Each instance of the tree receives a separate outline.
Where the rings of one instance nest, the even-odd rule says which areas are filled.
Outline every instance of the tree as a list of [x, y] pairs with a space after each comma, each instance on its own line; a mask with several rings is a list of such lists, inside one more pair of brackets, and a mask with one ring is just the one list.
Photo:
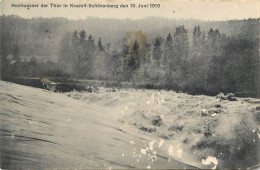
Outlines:
[[201, 43], [202, 35], [201, 37], [202, 33], [200, 29], [200, 26], [198, 25], [199, 26], [195, 26], [193, 30], [193, 46], [196, 46], [200, 44]]
[[178, 27], [177, 27], [175, 32], [174, 35], [173, 48], [174, 50], [172, 56], [167, 60], [169, 60], [168, 64], [166, 68], [166, 78], [168, 81], [166, 82], [168, 87], [168, 88], [177, 89], [181, 89], [185, 88], [185, 85], [188, 68], [187, 59], [189, 56], [189, 49], [188, 34], [187, 36], [188, 30], [186, 30], [184, 26], [180, 26]]
[[122, 80], [127, 81], [131, 80], [130, 79], [130, 69], [128, 65], [128, 62], [130, 58], [130, 50], [128, 45], [124, 44], [122, 48], [122, 52], [120, 53], [122, 53], [123, 63], [123, 73], [122, 78], [123, 76]]
[[99, 37], [98, 43], [98, 47], [100, 51], [103, 51], [104, 49], [104, 47], [100, 38]]
[[[188, 34], [187, 36], [188, 30], [185, 29], [184, 26], [179, 26], [178, 28], [177, 26], [174, 36], [174, 49], [175, 49], [178, 62], [181, 62], [181, 60], [183, 60], [189, 56], [189, 49]], [[180, 63], [176, 63], [178, 64]]]
[[169, 33], [167, 37], [167, 39], [166, 43], [168, 44], [172, 44], [173, 43], [173, 39], [170, 33]]
[[215, 33], [213, 29], [211, 27], [208, 33], [208, 39], [209, 41], [214, 42], [215, 38]]
[[140, 63], [140, 59], [139, 55], [140, 51], [139, 50], [139, 46], [137, 41], [135, 41], [133, 45], [132, 49], [130, 53], [130, 57], [128, 61], [128, 65], [132, 71], [133, 70], [134, 70], [138, 68]]
[[77, 74], [77, 70], [79, 61], [79, 49], [78, 51], [79, 46], [77, 33], [76, 31], [72, 33], [68, 33], [64, 35], [60, 42], [59, 52], [59, 56], [58, 61], [61, 68], [65, 70], [69, 73]]
[[87, 37], [85, 30], [82, 30], [80, 33], [80, 39], [82, 40], [86, 40], [86, 35]]
[[162, 39], [160, 38], [156, 38], [153, 49], [153, 58], [157, 64], [158, 65], [160, 65], [160, 60], [162, 56], [162, 51], [161, 47], [162, 43]]
[[21, 63], [20, 62], [20, 48], [16, 42], [15, 39], [18, 37], [15, 37], [14, 32], [14, 28], [13, 23], [8, 23], [10, 22], [5, 23], [5, 19], [7, 18], [3, 17], [5, 18], [0, 18], [4, 20], [1, 26], [0, 33], [1, 38], [0, 41], [0, 61], [1, 73], [0, 78], [3, 80], [9, 80], [15, 77], [19, 75]]
[[173, 50], [173, 39], [170, 33], [169, 33], [166, 39], [166, 41], [163, 54], [163, 59], [162, 64], [165, 66], [167, 66], [168, 62], [170, 62], [169, 58], [170, 59], [172, 58], [174, 53]]

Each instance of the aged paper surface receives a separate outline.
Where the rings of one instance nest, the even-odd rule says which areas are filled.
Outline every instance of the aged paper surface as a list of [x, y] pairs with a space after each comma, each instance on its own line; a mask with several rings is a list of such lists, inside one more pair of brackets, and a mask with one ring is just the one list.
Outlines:
[[[179, 0], [174, 1], [166, 0], [143, 0], [145, 1], [131, 0], [122, 1], [116, 0], [107, 1], [101, 0], [94, 1], [92, 0], [86, 1], [82, 0], [76, 1], [46, 0], [42, 3], [38, 1], [20, 1], [14, 0], [6, 1], [2, 0], [1, 5], [1, 13], [5, 15], [18, 15], [26, 18], [41, 17], [65, 17], [71, 19], [84, 19], [89, 16], [102, 18], [131, 19], [139, 19], [147, 17], [158, 17], [180, 19], [189, 19], [212, 20], [225, 20], [251, 18], [259, 18], [259, 2], [255, 0], [221, 1], [213, 0], [215, 1]], [[99, 5], [118, 5], [118, 8], [104, 7], [75, 7], [80, 4], [82, 5], [86, 4]], [[25, 8], [21, 7], [17, 7], [21, 2], [24, 4], [38, 5], [38, 7]], [[46, 7], [41, 7], [42, 4], [48, 5]], [[132, 3], [137, 7], [130, 7]], [[54, 4], [62, 6], [55, 7], [54, 8]], [[142, 8], [138, 8], [139, 4], [143, 6]], [[74, 7], [69, 6], [72, 4], [75, 5]], [[153, 6], [149, 6], [152, 4], [157, 4]], [[11, 7], [13, 3], [15, 7]], [[65, 4], [69, 7], [64, 7]], [[148, 7], [143, 7], [147, 4]], [[53, 7], [50, 7], [52, 3]], [[129, 7], [123, 7], [127, 5]]]
[[260, 98], [259, 30], [260, 1], [254, 0], [212, 0], [69, 0], [0, 0], [0, 62], [0, 169], [159, 169], [217, 169], [228, 168], [237, 169], [241, 168], [260, 169]]

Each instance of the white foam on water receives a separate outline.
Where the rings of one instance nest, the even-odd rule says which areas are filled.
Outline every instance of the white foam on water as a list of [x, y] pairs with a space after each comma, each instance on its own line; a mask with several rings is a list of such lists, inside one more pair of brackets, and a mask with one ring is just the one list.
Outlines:
[[162, 147], [162, 146], [164, 142], [164, 140], [160, 139], [160, 141], [158, 145], [158, 148]]
[[170, 145], [168, 151], [169, 155], [172, 156], [174, 155], [174, 149], [172, 145]]
[[144, 155], [146, 155], [146, 149], [144, 149], [140, 148], [141, 153]]
[[216, 158], [216, 157], [209, 156], [205, 159], [202, 159], [202, 164], [206, 165], [210, 165], [212, 163], [215, 165], [211, 168], [213, 169], [217, 169], [216, 168], [218, 164], [218, 162]]

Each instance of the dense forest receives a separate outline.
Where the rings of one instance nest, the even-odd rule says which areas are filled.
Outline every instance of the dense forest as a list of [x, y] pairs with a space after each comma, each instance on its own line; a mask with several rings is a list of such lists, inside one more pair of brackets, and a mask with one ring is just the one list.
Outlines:
[[14, 77], [69, 77], [73, 79], [86, 79], [106, 81], [125, 82], [130, 82], [134, 84], [142, 84], [147, 88], [169, 89], [194, 94], [216, 95], [220, 92], [227, 93], [234, 93], [238, 96], [244, 96], [259, 97], [259, 19], [238, 20], [211, 22], [192, 20], [170, 20], [154, 18], [149, 18], [141, 20], [115, 20], [90, 18], [85, 20], [75, 21], [59, 18], [47, 19], [41, 18], [25, 19], [14, 16], [1, 16], [1, 79], [8, 80]]

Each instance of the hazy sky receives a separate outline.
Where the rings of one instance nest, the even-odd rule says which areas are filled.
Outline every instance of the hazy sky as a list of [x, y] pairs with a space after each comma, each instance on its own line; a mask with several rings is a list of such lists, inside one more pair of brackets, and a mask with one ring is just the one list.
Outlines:
[[[15, 14], [26, 18], [39, 17], [65, 17], [71, 19], [84, 19], [90, 16], [104, 18], [116, 18], [125, 19], [123, 18], [138, 19], [153, 16], [170, 18], [181, 19], [190, 19], [213, 20], [225, 20], [234, 19], [255, 18], [259, 18], [260, 14], [260, 0], [222, 0], [173, 0], [43, 0], [0, 0], [0, 9], [1, 15], [6, 15]], [[64, 7], [58, 8], [51, 8], [50, 3], [57, 4], [66, 4], [70, 7], [70, 4], [84, 4], [119, 5], [123, 4], [128, 6], [128, 8], [69, 8], [71, 7], [65, 8]], [[146, 5], [147, 4], [160, 4], [160, 8], [130, 8], [130, 4], [134, 4], [137, 6], [140, 4]], [[23, 7], [11, 7], [12, 4], [16, 5], [25, 4], [39, 4], [38, 8], [33, 7], [29, 8]], [[41, 3], [48, 4], [48, 8], [40, 8]]]

